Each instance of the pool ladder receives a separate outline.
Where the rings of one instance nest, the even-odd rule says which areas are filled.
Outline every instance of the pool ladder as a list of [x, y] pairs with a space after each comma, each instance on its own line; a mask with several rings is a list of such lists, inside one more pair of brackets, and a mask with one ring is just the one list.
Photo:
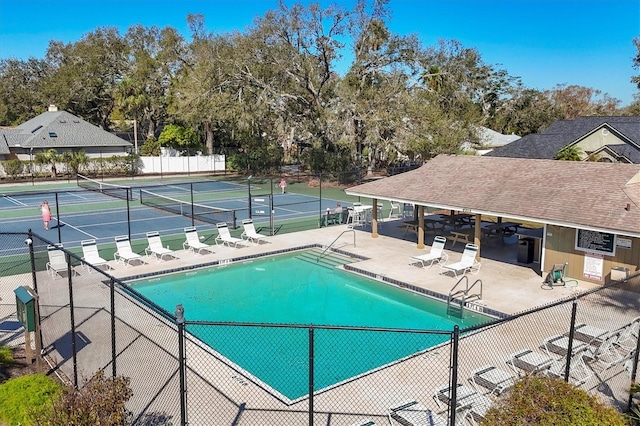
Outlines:
[[[470, 285], [467, 275], [463, 275], [449, 292], [447, 303], [447, 314], [462, 317], [466, 304], [476, 302], [482, 299], [482, 281], [478, 279]], [[477, 286], [479, 286], [479, 293], [472, 293], [472, 290]], [[457, 289], [458, 287], [464, 280], [464, 288]]]

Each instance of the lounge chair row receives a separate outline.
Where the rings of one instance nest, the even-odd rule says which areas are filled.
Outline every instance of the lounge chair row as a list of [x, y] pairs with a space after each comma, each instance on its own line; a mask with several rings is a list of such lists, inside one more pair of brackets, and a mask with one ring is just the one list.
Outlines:
[[411, 264], [419, 264], [424, 268], [432, 266], [437, 263], [443, 270], [441, 273], [451, 272], [457, 278], [459, 273], [463, 275], [467, 273], [478, 274], [481, 264], [477, 260], [478, 246], [471, 243], [466, 244], [460, 261], [447, 264], [449, 255], [443, 250], [447, 241], [445, 237], [441, 236], [436, 236], [432, 245], [429, 253], [417, 256], [412, 256]]
[[[244, 230], [240, 238], [232, 237], [226, 223], [217, 223], [218, 234], [215, 239], [216, 245], [226, 245], [230, 247], [241, 247], [250, 241], [257, 244], [270, 242], [267, 236], [258, 233], [251, 219], [246, 219], [242, 221]], [[169, 259], [178, 259], [177, 253], [163, 245], [159, 232], [154, 231], [146, 233], [148, 244], [145, 250], [145, 255], [149, 258], [154, 257], [157, 261]], [[89, 265], [98, 268], [112, 269], [107, 260], [100, 256], [95, 239], [81, 241], [83, 265], [89, 273], [93, 270]], [[62, 244], [48, 246], [48, 254], [49, 260], [46, 265], [47, 272], [54, 278], [61, 277], [69, 268]], [[141, 255], [133, 251], [128, 236], [115, 236], [116, 248], [114, 255], [114, 260], [128, 266], [133, 262], [146, 263]], [[201, 241], [195, 227], [184, 228], [185, 240], [182, 246], [184, 250], [197, 254], [214, 253], [212, 246]], [[71, 268], [72, 274], [77, 274], [76, 270]]]
[[[456, 384], [456, 407], [450, 407], [456, 410], [456, 424], [478, 424], [494, 402], [492, 398], [508, 391], [523, 374], [539, 373], [564, 378], [569, 347], [569, 338], [567, 333], [563, 335], [554, 335], [544, 340], [540, 350], [524, 349], [511, 354], [505, 361], [506, 368], [490, 365], [484, 366], [473, 371], [468, 379], [470, 386], [460, 383]], [[569, 370], [569, 380], [576, 385], [583, 384], [596, 374], [601, 374], [614, 366], [628, 363], [633, 358], [640, 330], [640, 316], [626, 325], [613, 331], [609, 331], [581, 323], [575, 327], [574, 339], [572, 343]], [[439, 414], [418, 401], [413, 400], [394, 405], [389, 411], [389, 423], [392, 419], [405, 426], [418, 425], [426, 425], [445, 426], [449, 424], [445, 414]], [[437, 407], [445, 413], [452, 402], [451, 387], [447, 385], [435, 389], [434, 398]]]

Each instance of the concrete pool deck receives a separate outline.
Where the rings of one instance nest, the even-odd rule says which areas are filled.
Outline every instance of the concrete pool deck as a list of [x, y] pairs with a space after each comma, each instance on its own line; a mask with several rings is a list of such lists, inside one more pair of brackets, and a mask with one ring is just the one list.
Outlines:
[[[379, 238], [372, 238], [369, 230], [346, 231], [345, 226], [336, 226], [270, 237], [270, 244], [250, 244], [244, 248], [212, 247], [215, 253], [199, 255], [177, 250], [178, 259], [163, 261], [145, 258], [147, 264], [130, 266], [108, 261], [115, 268], [108, 273], [118, 278], [138, 276], [171, 269], [189, 268], [207, 263], [312, 245], [327, 246], [335, 241], [334, 248], [368, 259], [353, 262], [356, 267], [371, 273], [446, 295], [458, 280], [448, 275], [442, 275], [439, 267], [423, 268], [410, 265], [411, 256], [427, 253], [431, 247], [419, 250], [409, 234], [392, 222], [384, 222]], [[190, 338], [185, 346], [189, 395], [189, 424], [251, 425], [304, 424], [308, 421], [308, 398], [285, 402], [256, 379]], [[450, 348], [448, 343], [372, 372], [321, 391], [314, 398], [315, 424], [346, 426], [367, 418], [386, 425], [389, 407], [410, 399], [418, 400], [438, 412], [446, 410], [435, 403], [433, 390], [449, 381]], [[167, 412], [175, 417], [177, 410], [177, 342], [174, 325], [154, 316], [144, 314], [141, 306], [121, 296], [116, 305], [116, 329], [118, 352], [118, 373], [132, 378], [135, 393], [129, 405], [134, 412]], [[484, 247], [479, 274], [470, 276], [470, 282], [480, 279], [483, 284], [483, 305], [506, 314], [513, 314], [569, 297], [597, 286], [582, 281], [575, 287], [546, 287], [535, 265], [516, 265], [517, 241], [513, 238]], [[559, 312], [545, 312], [540, 315], [527, 316], [461, 339], [458, 382], [465, 383], [473, 370], [486, 364], [503, 365], [508, 355], [523, 348], [538, 348], [546, 337], [566, 331], [569, 303]], [[95, 286], [100, 276], [78, 266], [79, 277], [74, 277], [74, 286], [77, 290], [76, 310], [77, 331], [86, 339], [79, 352], [81, 369], [86, 375], [102, 367], [109, 371], [109, 299], [107, 286]], [[53, 279], [43, 270], [38, 275], [39, 287], [50, 303], [45, 340], [59, 343], [46, 349], [67, 376], [72, 366], [68, 355], [57, 349], [68, 345], [68, 310], [60, 309], [65, 303], [66, 279]], [[610, 373], [621, 377], [619, 386], [609, 384], [608, 399], [614, 404], [624, 400], [629, 382], [621, 366]], [[4, 278], [0, 281], [1, 304], [12, 300], [16, 279]], [[612, 327], [611, 316], [595, 303], [599, 312], [587, 322], [605, 328]], [[617, 323], [623, 324], [638, 313], [636, 296]], [[458, 244], [452, 249], [448, 243], [449, 262], [460, 260], [463, 244]], [[591, 391], [600, 388], [600, 378], [595, 376], [582, 387]], [[357, 348], [356, 355], [366, 354], [366, 348]], [[10, 344], [20, 343], [20, 337], [15, 335]]]

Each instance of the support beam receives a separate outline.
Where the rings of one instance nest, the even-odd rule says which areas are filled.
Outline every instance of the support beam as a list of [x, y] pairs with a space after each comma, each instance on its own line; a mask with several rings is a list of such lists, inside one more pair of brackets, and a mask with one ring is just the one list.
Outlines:
[[373, 206], [371, 214], [372, 214], [372, 235], [371, 233], [372, 238], [378, 238], [379, 234], [378, 233], [378, 222], [377, 211], [378, 201], [375, 197], [373, 200]]
[[424, 207], [425, 206], [421, 205], [418, 208], [418, 225], [417, 234], [418, 238], [417, 243], [417, 248], [422, 250], [425, 246], [424, 241], [424, 229], [425, 231], [424, 222]]

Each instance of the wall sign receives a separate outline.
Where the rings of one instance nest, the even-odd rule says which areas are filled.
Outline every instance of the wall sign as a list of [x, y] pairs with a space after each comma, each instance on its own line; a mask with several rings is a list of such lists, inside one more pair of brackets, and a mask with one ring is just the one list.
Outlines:
[[585, 253], [584, 259], [583, 274], [584, 277], [590, 279], [602, 281], [603, 275], [603, 266], [604, 262], [603, 255], [591, 253]]
[[631, 249], [632, 245], [632, 240], [629, 238], [616, 237], [616, 246], [619, 247], [624, 248]]
[[575, 249], [579, 251], [583, 251], [601, 254], [611, 256], [615, 256], [616, 244], [616, 234], [594, 231], [581, 229], [577, 229], [576, 234]]

